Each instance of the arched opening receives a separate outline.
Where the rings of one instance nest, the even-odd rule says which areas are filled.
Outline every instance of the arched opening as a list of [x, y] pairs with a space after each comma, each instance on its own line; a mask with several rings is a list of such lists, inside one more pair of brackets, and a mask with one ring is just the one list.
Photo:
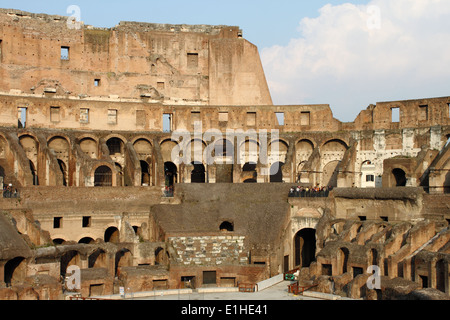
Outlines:
[[340, 161], [332, 161], [325, 166], [323, 170], [323, 183], [324, 185], [333, 187], [337, 187], [337, 182], [338, 178], [339, 168]]
[[60, 265], [60, 272], [61, 276], [65, 277], [67, 270], [68, 267], [73, 265], [80, 266], [80, 257], [79, 252], [75, 251], [76, 250], [71, 250], [62, 255]]
[[105, 251], [101, 249], [98, 249], [95, 251], [89, 256], [88, 261], [88, 268], [107, 268], [106, 257], [107, 259]]
[[283, 181], [283, 176], [282, 169], [284, 165], [284, 163], [280, 162], [276, 162], [271, 166], [270, 171], [271, 176], [270, 177], [270, 182], [273, 183], [282, 183]]
[[26, 275], [26, 260], [22, 257], [17, 257], [15, 258], [10, 260], [5, 264], [4, 269], [4, 281], [8, 287], [9, 286], [10, 286], [16, 282], [20, 283], [25, 281]]
[[151, 183], [151, 175], [150, 168], [149, 164], [145, 161], [141, 160], [140, 162], [141, 168], [141, 185], [145, 186], [149, 186]]
[[228, 221], [225, 221], [220, 225], [219, 229], [222, 231], [227, 232], [233, 232], [234, 230], [234, 225], [233, 223]]
[[242, 168], [242, 177], [244, 181], [244, 183], [257, 183], [257, 164], [252, 162], [246, 162]]
[[53, 243], [56, 245], [61, 245], [65, 243], [65, 240], [60, 238], [56, 238], [58, 239], [53, 239]]
[[348, 249], [344, 247], [345, 248], [340, 248], [338, 252], [338, 263], [340, 274], [344, 274], [348, 272], [348, 267], [349, 251]]
[[67, 171], [65, 163], [62, 160], [58, 159], [57, 162], [58, 160], [59, 167], [62, 174], [63, 180], [63, 186], [67, 186]]
[[167, 162], [164, 164], [165, 180], [165, 186], [167, 187], [171, 187], [175, 184], [177, 183], [177, 169], [176, 165], [172, 162]]
[[87, 237], [83, 237], [85, 238], [80, 239], [78, 243], [81, 244], [91, 244], [95, 243], [95, 240], [93, 238]]
[[83, 153], [85, 154], [92, 159], [97, 159], [98, 157], [98, 149], [97, 142], [93, 139], [89, 138], [85, 138], [81, 140], [79, 145]]
[[131, 253], [129, 249], [123, 248], [116, 253], [115, 258], [115, 274], [117, 277], [119, 268], [123, 267], [132, 266], [133, 264], [133, 258]]
[[392, 173], [395, 179], [396, 183], [396, 187], [402, 187], [406, 186], [407, 179], [406, 178], [406, 173], [401, 169], [397, 168], [393, 170]]
[[194, 168], [191, 173], [191, 183], [205, 183], [206, 181], [206, 172], [205, 167], [202, 163], [196, 162], [192, 162], [192, 163], [194, 166]]
[[223, 140], [219, 140], [215, 145], [215, 156], [218, 157], [234, 157], [234, 147], [233, 143], [226, 139], [221, 139]]
[[109, 167], [105, 166], [99, 166], [95, 171], [94, 182], [94, 186], [99, 187], [111, 187], [112, 185], [112, 171]]
[[166, 260], [166, 258], [164, 250], [162, 247], [158, 247], [155, 251], [155, 265], [161, 265], [165, 264]]
[[107, 148], [108, 146], [109, 154], [112, 155], [119, 154], [123, 154], [123, 142], [121, 139], [117, 138], [111, 138], [106, 142]]
[[295, 259], [295, 265], [303, 267], [309, 267], [311, 263], [315, 261], [316, 245], [316, 230], [311, 228], [306, 228], [299, 231], [295, 236], [294, 243], [295, 241], [295, 251], [294, 255]]
[[104, 241], [107, 242], [115, 243], [119, 243], [119, 239], [120, 235], [119, 230], [115, 227], [109, 227], [105, 232], [104, 237]]
[[446, 292], [446, 274], [448, 279], [448, 270], [446, 273], [446, 269], [445, 262], [442, 258], [441, 260], [437, 261], [436, 266], [436, 289], [442, 291], [442, 292]]

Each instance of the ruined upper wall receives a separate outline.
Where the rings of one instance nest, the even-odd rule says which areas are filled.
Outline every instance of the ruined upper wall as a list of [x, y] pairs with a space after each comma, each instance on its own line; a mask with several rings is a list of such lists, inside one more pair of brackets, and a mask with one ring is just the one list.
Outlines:
[[[75, 23], [66, 17], [27, 13], [22, 11], [2, 9], [0, 15], [0, 91], [18, 90], [23, 92], [40, 94], [46, 91], [54, 91], [61, 95], [91, 97], [117, 96], [123, 98], [149, 97], [166, 104], [191, 103], [202, 105], [229, 104], [233, 105], [256, 104], [272, 104], [257, 48], [242, 37], [242, 31], [237, 26], [174, 25], [128, 22], [123, 22], [112, 28], [98, 28]], [[223, 52], [222, 47], [231, 48]], [[227, 81], [220, 81], [225, 75]]]

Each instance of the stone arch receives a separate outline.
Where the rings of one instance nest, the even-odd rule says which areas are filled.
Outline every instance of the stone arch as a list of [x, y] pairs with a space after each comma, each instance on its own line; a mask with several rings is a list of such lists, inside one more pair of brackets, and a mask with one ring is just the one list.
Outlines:
[[205, 183], [206, 181], [206, 170], [204, 164], [200, 162], [192, 162], [192, 164], [194, 167], [191, 173], [191, 183]]
[[91, 237], [85, 237], [81, 238], [78, 242], [80, 244], [91, 244], [95, 243], [95, 240]]
[[39, 166], [39, 158], [40, 146], [37, 138], [30, 134], [24, 134], [19, 136], [19, 142], [23, 149], [30, 163], [30, 167], [31, 173], [33, 177], [33, 185], [39, 185], [39, 174], [38, 170]]
[[297, 164], [302, 163], [300, 162], [308, 161], [313, 152], [315, 147], [313, 142], [308, 139], [300, 139], [296, 144], [295, 151], [296, 149], [296, 160]]
[[187, 163], [192, 163], [194, 162], [200, 164], [200, 163], [205, 165], [207, 162], [205, 158], [204, 160], [205, 149], [207, 148], [207, 144], [202, 140], [200, 139], [192, 139], [187, 143], [186, 148], [183, 153], [184, 156], [187, 157], [189, 152], [190, 152], [190, 158], [185, 160], [188, 160]]
[[99, 187], [109, 187], [113, 186], [113, 170], [107, 165], [101, 165], [94, 169], [94, 186]]
[[244, 165], [248, 163], [252, 163], [257, 164], [260, 160], [259, 155], [260, 157], [260, 144], [257, 140], [253, 139], [246, 139], [246, 140], [242, 142], [238, 149], [239, 153], [239, 157], [240, 163]]
[[348, 272], [349, 271], [348, 267], [349, 255], [350, 254], [349, 249], [345, 247], [340, 247], [337, 253], [337, 259], [338, 273], [340, 274], [344, 274]]
[[315, 253], [316, 255], [316, 230], [312, 228], [304, 228], [297, 232], [294, 238], [294, 256], [295, 266], [305, 267], [309, 267], [311, 263], [316, 260]]
[[69, 182], [69, 174], [70, 152], [70, 148], [71, 150], [69, 139], [63, 136], [59, 135], [55, 135], [48, 138], [47, 143], [49, 149], [52, 150], [57, 160], [59, 167], [61, 173], [63, 178], [63, 183], [62, 181], [63, 186], [68, 186]]
[[257, 170], [257, 163], [252, 162], [248, 162], [244, 164], [242, 168], [242, 181], [245, 183], [257, 183], [257, 179], [258, 175]]
[[79, 145], [82, 152], [92, 159], [98, 159], [98, 141], [90, 137], [85, 137], [80, 140]]
[[88, 260], [88, 268], [107, 268], [107, 256], [106, 252], [102, 249], [98, 248], [93, 253], [89, 255]]
[[113, 226], [106, 228], [104, 235], [104, 241], [107, 242], [114, 243], [116, 244], [120, 242], [120, 233], [117, 227]]
[[8, 260], [4, 267], [4, 281], [9, 287], [9, 285], [13, 285], [15, 283], [23, 283], [26, 277], [26, 261], [24, 257], [15, 257], [15, 258]]
[[163, 265], [168, 263], [168, 253], [161, 247], [157, 247], [155, 250], [155, 265]]
[[395, 181], [395, 186], [398, 187], [402, 187], [406, 186], [407, 180], [406, 176], [406, 172], [403, 169], [399, 168], [394, 168], [392, 171], [392, 175], [394, 179], [393, 181]]
[[81, 267], [81, 257], [79, 252], [75, 250], [70, 250], [62, 255], [61, 257], [60, 264], [60, 272], [61, 276], [65, 277], [67, 270], [68, 267], [74, 265]]
[[283, 162], [276, 162], [272, 164], [270, 168], [270, 182], [273, 183], [282, 183], [283, 181], [283, 171], [282, 171], [284, 164]]
[[119, 154], [122, 155], [124, 154], [125, 146], [125, 141], [127, 140], [124, 140], [116, 136], [114, 136], [105, 141], [108, 148], [109, 154], [110, 156], [114, 156]]
[[51, 241], [56, 245], [61, 245], [65, 243], [67, 241], [62, 238], [56, 238]]
[[174, 186], [174, 184], [178, 183], [178, 168], [176, 164], [174, 163], [169, 161], [164, 163], [165, 187], [170, 187]]
[[234, 230], [234, 223], [230, 221], [223, 221], [220, 226], [219, 229], [221, 231], [233, 232]]
[[272, 165], [278, 162], [282, 163], [286, 163], [286, 158], [288, 151], [289, 147], [289, 143], [282, 139], [276, 139], [271, 141], [268, 147], [269, 159], [269, 164]]
[[117, 276], [119, 271], [121, 267], [125, 267], [132, 266], [133, 264], [133, 256], [130, 250], [126, 248], [121, 248], [123, 249], [118, 250], [115, 255], [115, 275]]
[[335, 160], [337, 161], [332, 161], [328, 163], [324, 166], [323, 172], [322, 185], [326, 186], [337, 187], [337, 182], [339, 166], [341, 162], [342, 161]]
[[178, 159], [173, 159], [172, 154], [177, 155], [178, 157], [182, 157], [182, 149], [181, 151], [180, 146], [177, 142], [170, 139], [165, 139], [167, 140], [162, 141], [160, 145], [161, 152], [162, 158], [164, 163], [169, 162], [171, 162], [175, 164], [180, 164], [178, 163]]

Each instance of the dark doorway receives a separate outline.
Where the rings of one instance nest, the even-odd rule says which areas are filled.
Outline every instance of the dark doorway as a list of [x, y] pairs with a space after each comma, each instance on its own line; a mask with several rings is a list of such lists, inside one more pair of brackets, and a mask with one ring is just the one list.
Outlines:
[[107, 144], [109, 151], [109, 153], [110, 155], [121, 154], [123, 153], [123, 143], [121, 139], [117, 138], [112, 138], [108, 140], [106, 144]]
[[234, 227], [233, 223], [232, 223], [228, 221], [224, 221], [220, 226], [220, 230], [223, 231], [233, 232], [234, 231]]
[[406, 183], [407, 181], [405, 172], [401, 169], [395, 168], [392, 172], [394, 176], [396, 183], [396, 187], [402, 187], [406, 186]]
[[216, 278], [216, 271], [204, 271], [203, 274], [203, 284], [206, 285], [215, 285], [217, 281]]
[[171, 187], [175, 184], [177, 183], [177, 168], [175, 164], [171, 162], [166, 162], [164, 165], [165, 179], [165, 183], [166, 187]]
[[202, 163], [198, 162], [192, 162], [192, 165], [194, 165], [194, 168], [191, 173], [191, 183], [205, 183], [206, 181], [206, 172], [205, 167]]
[[271, 166], [270, 173], [271, 174], [270, 178], [270, 182], [273, 183], [282, 183], [283, 181], [283, 177], [282, 168], [284, 165], [284, 163], [280, 162], [276, 162]]
[[349, 250], [346, 248], [340, 248], [339, 253], [341, 267], [342, 273], [343, 274], [347, 273], [348, 269]]
[[107, 242], [115, 243], [119, 243], [119, 235], [120, 237], [119, 230], [115, 227], [109, 227], [105, 232], [104, 241]]
[[316, 245], [316, 231], [310, 228], [306, 228], [298, 232], [295, 236], [295, 266], [309, 267], [311, 263], [315, 261]]
[[25, 280], [26, 274], [26, 270], [25, 259], [22, 257], [17, 257], [11, 260], [10, 260], [5, 264], [4, 269], [4, 282], [9, 286], [15, 281], [22, 282]]
[[141, 170], [141, 185], [145, 185], [148, 186], [151, 184], [150, 181], [150, 176], [151, 178], [150, 172], [150, 168], [149, 164], [145, 161], [140, 160]]
[[109, 167], [105, 166], [100, 166], [100, 167], [96, 169], [94, 176], [94, 186], [97, 187], [108, 187], [112, 186], [112, 171]]

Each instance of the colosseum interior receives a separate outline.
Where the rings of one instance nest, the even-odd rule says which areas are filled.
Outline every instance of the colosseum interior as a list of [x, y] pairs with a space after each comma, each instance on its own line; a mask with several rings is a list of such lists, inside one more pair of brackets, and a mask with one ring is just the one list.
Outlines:
[[[450, 97], [380, 102], [367, 106], [352, 123], [336, 120], [329, 105], [273, 105], [257, 48], [244, 38], [239, 26], [177, 25], [123, 22], [112, 28], [71, 27], [66, 17], [2, 9], [0, 15], [0, 176], [4, 189], [0, 204], [0, 300], [62, 300], [73, 294], [86, 298], [118, 294], [122, 286], [136, 292], [190, 288], [251, 286], [276, 276], [296, 276], [296, 284], [314, 292], [329, 293], [353, 299], [378, 300], [427, 299], [449, 300], [450, 222], [450, 146]], [[68, 290], [66, 280], [70, 266], [77, 266], [81, 273], [81, 288]], [[368, 286], [371, 266], [379, 267], [380, 287]]]

